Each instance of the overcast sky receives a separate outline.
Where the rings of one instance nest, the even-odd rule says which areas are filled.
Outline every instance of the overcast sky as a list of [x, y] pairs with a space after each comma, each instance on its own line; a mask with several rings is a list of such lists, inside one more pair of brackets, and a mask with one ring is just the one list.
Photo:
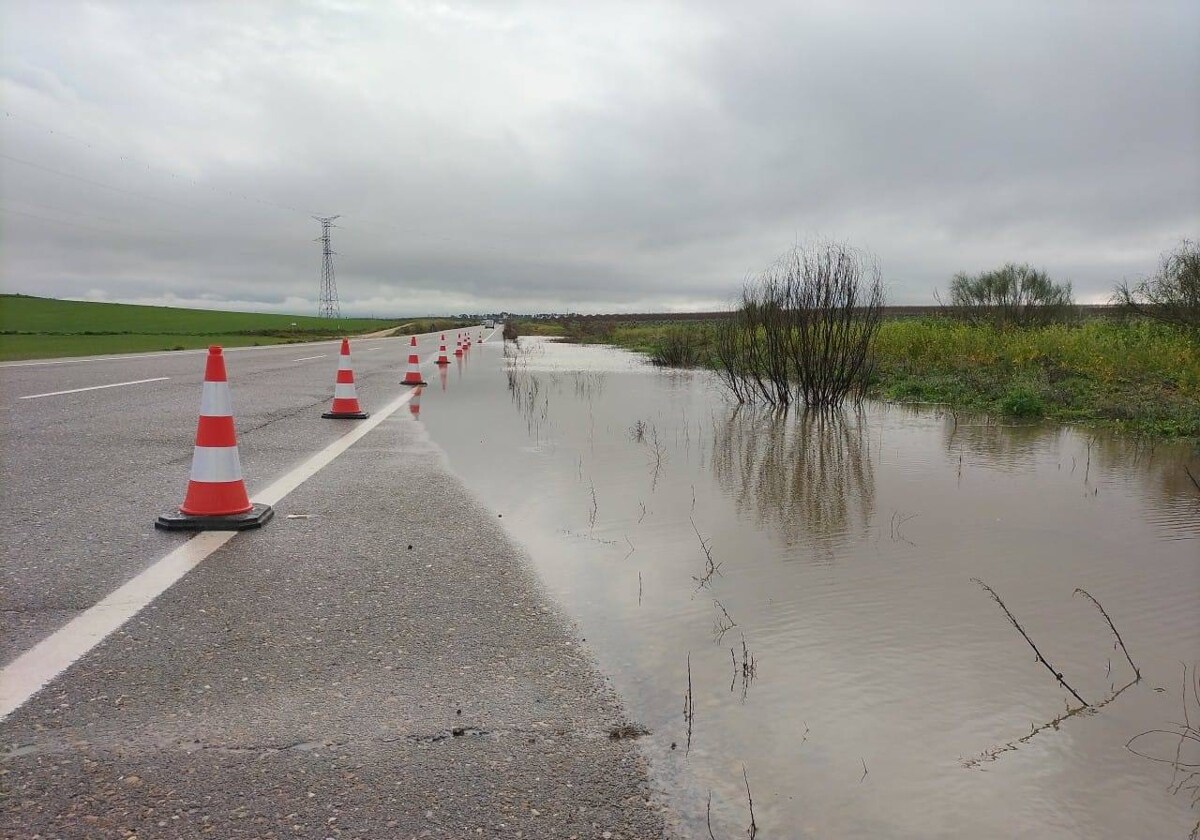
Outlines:
[[496, 310], [605, 312], [710, 309], [730, 299], [743, 281], [796, 241], [832, 237], [875, 252], [894, 303], [928, 303], [953, 273], [1028, 261], [1073, 284], [1080, 301], [1106, 300], [1114, 282], [1151, 272], [1160, 252], [1200, 233], [1200, 2], [826, 2], [598, 3], [168, 2], [5, 2], [2, 22], [2, 284], [5, 291], [106, 300], [315, 313], [320, 274], [317, 214], [339, 214], [335, 264], [343, 312], [384, 315]]

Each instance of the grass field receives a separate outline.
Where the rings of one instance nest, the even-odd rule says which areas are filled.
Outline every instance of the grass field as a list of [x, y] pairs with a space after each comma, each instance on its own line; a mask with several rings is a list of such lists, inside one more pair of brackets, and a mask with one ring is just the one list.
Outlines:
[[[1147, 321], [1099, 318], [1027, 329], [999, 329], [985, 325], [973, 326], [947, 318], [885, 319], [875, 342], [875, 371], [871, 392], [876, 397], [900, 402], [937, 403], [1001, 415], [1103, 425], [1158, 437], [1200, 438], [1200, 344], [1179, 330]], [[569, 341], [615, 344], [663, 360], [672, 334], [684, 329], [690, 333], [699, 365], [711, 365], [711, 322], [670, 322], [573, 321], [564, 323], [533, 322], [517, 324], [521, 334], [563, 335]]]
[[20, 295], [0, 295], [0, 360], [201, 348], [214, 343], [230, 346], [288, 343], [367, 333], [403, 326], [401, 320], [367, 319], [328, 319], [306, 316], [186, 309], [58, 300]]

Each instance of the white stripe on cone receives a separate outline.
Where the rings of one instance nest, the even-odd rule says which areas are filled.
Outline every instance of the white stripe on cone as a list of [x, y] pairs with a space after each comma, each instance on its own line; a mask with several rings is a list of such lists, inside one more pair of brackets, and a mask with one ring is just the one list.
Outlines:
[[239, 481], [243, 478], [237, 446], [227, 447], [209, 447], [195, 446], [191, 474], [191, 481], [217, 483]]
[[356, 391], [354, 383], [335, 383], [334, 399], [356, 399]]
[[339, 355], [339, 361], [338, 370], [348, 370], [352, 369], [351, 357], [348, 353], [343, 355]]
[[206, 416], [232, 416], [232, 411], [230, 390], [227, 382], [214, 382], [204, 381], [202, 388], [200, 414]]

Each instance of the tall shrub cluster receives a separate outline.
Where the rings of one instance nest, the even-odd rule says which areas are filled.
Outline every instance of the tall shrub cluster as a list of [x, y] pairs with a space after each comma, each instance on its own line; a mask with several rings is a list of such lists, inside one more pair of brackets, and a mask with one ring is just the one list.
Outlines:
[[861, 252], [837, 242], [792, 248], [764, 273], [744, 286], [737, 310], [717, 325], [713, 352], [722, 381], [740, 403], [764, 403], [784, 408], [797, 401], [816, 408], [841, 404], [847, 397], [862, 398], [871, 372], [871, 347], [882, 318], [885, 295], [877, 263]]
[[997, 326], [1032, 326], [1065, 321], [1070, 314], [1073, 305], [1071, 283], [1055, 283], [1046, 273], [1027, 264], [1008, 263], [1001, 268], [972, 275], [961, 272], [953, 277], [949, 290], [949, 305], [954, 315], [972, 324], [991, 323]]
[[1114, 298], [1116, 302], [1142, 315], [1167, 323], [1186, 328], [1200, 336], [1200, 244], [1185, 239], [1176, 249], [1163, 255], [1157, 273], [1131, 286], [1126, 281], [1116, 287]]

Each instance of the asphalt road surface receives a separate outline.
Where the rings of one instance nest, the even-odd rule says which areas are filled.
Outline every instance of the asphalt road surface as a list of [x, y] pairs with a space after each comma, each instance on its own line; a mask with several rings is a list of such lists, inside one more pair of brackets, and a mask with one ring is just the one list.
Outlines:
[[[226, 355], [242, 464], [251, 497], [275, 499], [276, 518], [259, 531], [200, 537], [154, 530], [154, 518], [183, 500], [203, 374], [203, 351], [0, 365], [0, 655], [9, 714], [0, 724], [0, 835], [13, 838], [194, 837], [660, 837], [664, 819], [633, 741], [608, 737], [624, 721], [618, 701], [497, 521], [446, 468], [444, 457], [403, 405], [407, 338], [355, 341], [356, 388], [372, 425], [348, 446], [356, 421], [323, 420], [338, 359], [336, 342], [229, 350]], [[198, 564], [179, 579], [142, 586], [178, 556]], [[495, 364], [499, 340], [473, 348], [465, 364]], [[429, 379], [436, 337], [426, 336], [419, 347]], [[101, 639], [95, 616], [121, 625]], [[35, 693], [29, 669], [53, 678]]]

